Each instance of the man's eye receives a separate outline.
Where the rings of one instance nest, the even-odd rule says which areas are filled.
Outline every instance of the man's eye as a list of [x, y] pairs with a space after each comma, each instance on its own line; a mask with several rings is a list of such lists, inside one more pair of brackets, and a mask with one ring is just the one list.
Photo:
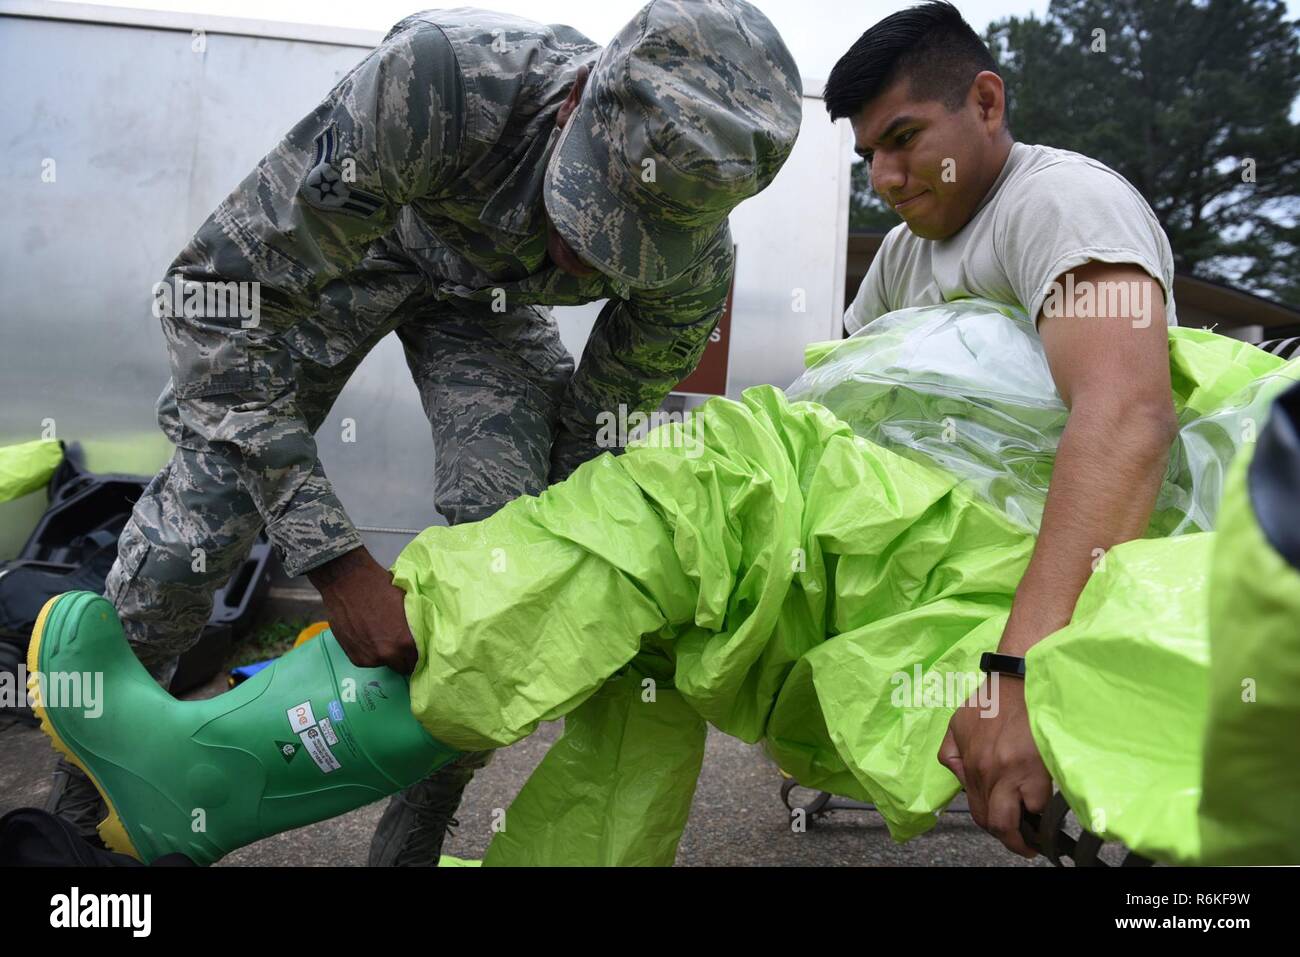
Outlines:
[[899, 145], [906, 145], [915, 136], [917, 131], [913, 130], [909, 130], [901, 134], [896, 141]]
[[874, 151], [865, 151], [859, 155], [861, 155], [863, 161], [870, 167], [874, 157]]

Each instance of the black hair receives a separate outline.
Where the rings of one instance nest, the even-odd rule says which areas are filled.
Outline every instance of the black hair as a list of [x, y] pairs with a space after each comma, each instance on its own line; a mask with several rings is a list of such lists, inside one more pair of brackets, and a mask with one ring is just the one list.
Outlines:
[[890, 15], [868, 29], [834, 65], [822, 95], [832, 120], [856, 115], [866, 104], [902, 78], [909, 81], [912, 95], [919, 99], [941, 101], [950, 112], [961, 107], [977, 74], [984, 71], [998, 72], [996, 63], [985, 44], [950, 2], [933, 0]]

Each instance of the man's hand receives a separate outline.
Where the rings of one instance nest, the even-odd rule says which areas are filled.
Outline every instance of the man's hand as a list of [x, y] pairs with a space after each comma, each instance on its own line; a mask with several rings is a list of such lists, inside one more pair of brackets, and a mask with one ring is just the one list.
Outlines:
[[966, 790], [972, 817], [978, 825], [993, 834], [1012, 852], [1031, 858], [1038, 854], [1020, 836], [1021, 805], [1033, 813], [1041, 813], [1051, 796], [1053, 782], [1038, 752], [1029, 727], [1022, 679], [1000, 677], [996, 684], [996, 717], [987, 717], [973, 704], [975, 700], [988, 700], [988, 690], [983, 689], [971, 700], [973, 705], [959, 708], [953, 716], [939, 754], [939, 761], [956, 775]]
[[402, 674], [411, 674], [418, 661], [418, 651], [408, 626], [404, 611], [404, 592], [394, 585], [389, 572], [378, 564], [364, 547], [359, 547], [307, 573], [309, 579], [322, 595], [333, 634], [353, 664], [362, 667], [386, 666]]

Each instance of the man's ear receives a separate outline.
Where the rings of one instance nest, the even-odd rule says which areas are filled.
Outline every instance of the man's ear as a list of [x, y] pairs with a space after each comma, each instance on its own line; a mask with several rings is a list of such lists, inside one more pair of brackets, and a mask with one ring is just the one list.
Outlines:
[[579, 67], [573, 84], [565, 100], [560, 107], [556, 117], [556, 126], [562, 129], [577, 108], [583, 94], [589, 73], [589, 69], [586, 65]]
[[974, 78], [970, 95], [978, 112], [980, 122], [993, 132], [1002, 128], [1005, 114], [1005, 88], [1001, 77], [991, 71], [982, 71]]

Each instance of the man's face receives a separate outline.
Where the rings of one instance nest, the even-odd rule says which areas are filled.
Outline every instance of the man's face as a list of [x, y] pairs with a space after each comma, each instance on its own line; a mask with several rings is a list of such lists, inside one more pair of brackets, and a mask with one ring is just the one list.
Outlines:
[[585, 278], [594, 274], [598, 271], [583, 261], [556, 229], [547, 213], [546, 217], [547, 233], [547, 249], [548, 257], [553, 264], [564, 272], [579, 278]]
[[[548, 257], [553, 264], [564, 272], [579, 278], [586, 278], [598, 271], [582, 260], [555, 228], [552, 222], [548, 211], [544, 211], [547, 229], [547, 249]], [[557, 112], [556, 125], [557, 129], [563, 129], [576, 111], [581, 100], [589, 74], [588, 66], [580, 66], [577, 71], [575, 79], [564, 101]], [[552, 162], [558, 161], [558, 154], [552, 157]]]
[[974, 92], [954, 113], [937, 100], [913, 100], [907, 79], [896, 82], [862, 108], [852, 120], [856, 150], [870, 165], [872, 187], [903, 219], [913, 233], [928, 240], [948, 239], [968, 223], [1001, 167], [989, 171], [997, 151], [989, 123]]

